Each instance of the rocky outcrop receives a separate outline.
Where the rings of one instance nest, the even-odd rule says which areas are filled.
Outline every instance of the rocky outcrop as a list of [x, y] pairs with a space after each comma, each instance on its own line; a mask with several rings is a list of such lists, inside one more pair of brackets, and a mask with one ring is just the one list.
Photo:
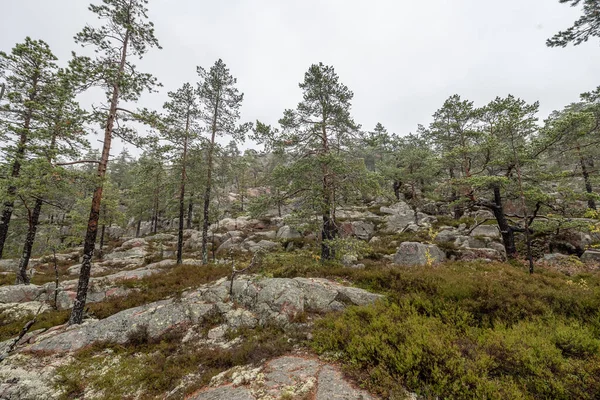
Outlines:
[[318, 400], [372, 400], [376, 398], [365, 391], [357, 388], [345, 379], [338, 368], [314, 358], [291, 355], [274, 359], [257, 368], [250, 366], [233, 368], [214, 377], [211, 381], [210, 387], [204, 389], [192, 395], [189, 400], [228, 400], [291, 399], [308, 398]]
[[426, 244], [415, 242], [402, 242], [394, 256], [394, 264], [410, 266], [435, 264], [446, 260], [446, 255], [438, 246], [430, 244]]
[[144, 329], [149, 338], [156, 338], [172, 329], [200, 324], [206, 319], [219, 314], [225, 322], [221, 328], [222, 332], [244, 326], [264, 325], [273, 323], [286, 327], [293, 325], [296, 317], [306, 312], [322, 313], [341, 310], [350, 305], [367, 305], [382, 297], [357, 288], [343, 286], [325, 279], [313, 279], [301, 278], [289, 279], [277, 278], [269, 279], [253, 277], [242, 277], [234, 281], [230, 297], [230, 282], [224, 279], [185, 294], [182, 298], [159, 301], [123, 311], [102, 320], [90, 321], [80, 326], [58, 327], [29, 340], [33, 343], [27, 348], [32, 351], [55, 352], [73, 351], [99, 341], [117, 343], [125, 343], [138, 329]]
[[600, 250], [593, 250], [589, 249], [591, 250], [586, 250], [581, 257], [581, 261], [590, 264], [595, 264], [600, 265]]
[[416, 220], [415, 219], [415, 213], [406, 202], [400, 202], [388, 207], [381, 207], [379, 211], [383, 214], [387, 214], [384, 218], [385, 225], [382, 232], [389, 233], [397, 233], [403, 231], [407, 226], [416, 222], [420, 219], [425, 217], [426, 215], [422, 213], [417, 213]]
[[[122, 281], [137, 280], [161, 272], [165, 269], [175, 265], [175, 260], [165, 260], [136, 269], [123, 271], [103, 277], [94, 277], [90, 279], [87, 300], [90, 303], [103, 301], [108, 298], [125, 296], [131, 290], [122, 285]], [[4, 315], [13, 319], [30, 310], [37, 309], [36, 304], [43, 302], [53, 303], [55, 292], [55, 283], [50, 283], [43, 285], [13, 285], [0, 287], [0, 306], [4, 311]], [[77, 291], [78, 279], [59, 282], [56, 305], [59, 310], [71, 308]]]
[[282, 240], [289, 240], [302, 238], [302, 234], [288, 225], [284, 225], [286, 226], [283, 226], [277, 231], [276, 238]]
[[149, 255], [148, 246], [148, 242], [143, 239], [132, 239], [127, 241], [117, 248], [112, 252], [108, 254], [103, 257], [107, 260], [120, 260], [143, 259]]

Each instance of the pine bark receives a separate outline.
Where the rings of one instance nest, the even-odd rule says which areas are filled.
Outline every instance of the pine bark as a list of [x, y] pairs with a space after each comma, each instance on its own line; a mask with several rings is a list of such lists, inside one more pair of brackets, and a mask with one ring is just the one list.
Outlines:
[[[98, 183], [93, 195], [92, 202], [84, 245], [84, 251], [77, 292], [69, 322], [70, 325], [75, 324], [80, 324], [83, 320], [84, 307], [85, 307], [90, 276], [91, 270], [91, 264], [94, 251], [97, 234], [100, 208], [103, 190], [103, 181], [106, 173], [110, 151], [113, 129], [117, 112], [120, 88], [118, 81], [113, 84], [109, 113], [106, 124], [105, 131], [104, 143], [101, 157], [97, 172], [98, 179]], [[130, 32], [127, 30], [124, 39], [118, 74], [122, 76], [125, 66], [129, 41]]]

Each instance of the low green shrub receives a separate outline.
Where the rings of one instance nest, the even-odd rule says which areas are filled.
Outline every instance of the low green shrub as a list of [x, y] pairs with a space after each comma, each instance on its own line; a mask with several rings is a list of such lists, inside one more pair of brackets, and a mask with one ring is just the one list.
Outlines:
[[441, 303], [425, 313], [409, 299], [398, 302], [384, 302], [371, 306], [350, 308], [345, 313], [326, 317], [318, 322], [314, 334], [313, 347], [318, 352], [333, 356], [344, 363], [348, 372], [373, 391], [386, 398], [394, 398], [393, 393], [400, 393], [404, 387], [427, 398], [462, 399], [597, 399], [600, 394], [600, 339], [588, 328], [565, 318], [537, 318], [506, 326], [498, 324], [493, 328], [472, 327], [473, 317], [463, 310]]

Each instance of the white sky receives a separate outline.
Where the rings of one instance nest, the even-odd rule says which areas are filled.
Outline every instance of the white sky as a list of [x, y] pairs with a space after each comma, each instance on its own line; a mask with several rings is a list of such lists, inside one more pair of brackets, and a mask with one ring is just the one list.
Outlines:
[[[196, 82], [196, 65], [208, 68], [221, 57], [238, 80], [238, 88], [246, 94], [242, 112], [244, 122], [259, 120], [275, 125], [285, 108], [293, 108], [301, 98], [298, 85], [309, 66], [320, 61], [334, 66], [341, 81], [355, 92], [353, 117], [368, 130], [381, 121], [391, 132], [406, 134], [416, 129], [417, 124], [427, 124], [446, 98], [455, 93], [482, 105], [496, 97], [513, 94], [530, 102], [540, 100], [542, 119], [550, 112], [578, 99], [580, 93], [599, 86], [600, 50], [596, 41], [573, 48], [547, 48], [544, 41], [559, 30], [569, 27], [579, 14], [581, 9], [559, 4], [558, 0], [432, 0], [424, 1], [378, 0], [365, 1], [351, 0], [150, 0], [150, 14], [163, 50], [154, 50], [138, 63], [141, 71], [153, 73], [164, 85], [160, 94], [143, 97], [139, 105], [160, 110], [168, 91], [175, 90], [187, 81]], [[8, 51], [27, 36], [47, 41], [64, 65], [73, 50], [79, 50], [71, 38], [88, 22], [95, 22], [95, 16], [87, 10], [88, 0], [2, 0], [0, 50]]]

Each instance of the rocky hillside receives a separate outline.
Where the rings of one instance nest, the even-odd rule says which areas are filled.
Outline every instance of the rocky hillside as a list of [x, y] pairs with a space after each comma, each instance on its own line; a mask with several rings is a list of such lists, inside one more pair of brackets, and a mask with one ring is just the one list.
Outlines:
[[[497, 393], [539, 394], [532, 385], [544, 376], [543, 360], [533, 360], [539, 371], [482, 369], [481, 376], [470, 364], [486, 354], [494, 362], [506, 362], [493, 346], [504, 346], [505, 351], [524, 351], [519, 344], [503, 342], [496, 329], [503, 325], [509, 338], [523, 323], [549, 325], [564, 332], [564, 338], [536, 337], [524, 345], [543, 352], [541, 345], [555, 347], [572, 373], [597, 359], [600, 346], [600, 327], [591, 324], [598, 307], [600, 253], [592, 247], [599, 239], [592, 234], [577, 230], [561, 248], [582, 248], [582, 254], [540, 253], [538, 276], [526, 275], [518, 264], [502, 264], [507, 259], [498, 227], [480, 222], [488, 217], [481, 212], [455, 223], [439, 216], [413, 212], [403, 201], [389, 206], [344, 209], [338, 215], [342, 237], [336, 261], [322, 265], [315, 255], [316, 237], [277, 218], [257, 220], [246, 217], [224, 219], [210, 227], [211, 263], [205, 267], [198, 261], [202, 235], [196, 230], [184, 231], [186, 259], [178, 266], [173, 258], [177, 238], [170, 231], [142, 238], [114, 237], [101, 260], [94, 262], [88, 295], [88, 316], [82, 325], [65, 325], [75, 297], [81, 249], [36, 259], [31, 285], [0, 285], [0, 353], [0, 399], [116, 398], [261, 399], [329, 399], [430, 398], [431, 393], [472, 399], [474, 391], [462, 391], [464, 375], [446, 362], [466, 363], [462, 368], [475, 374], [471, 385], [491, 394], [496, 373], [527, 388], [524, 392], [500, 385]], [[14, 279], [15, 260], [2, 260], [4, 282]], [[566, 321], [540, 322], [539, 317], [568, 314]], [[592, 378], [581, 386], [592, 393], [600, 379]], [[438, 353], [444, 348], [455, 348], [463, 355]], [[566, 343], [576, 347], [571, 353], [565, 350]], [[565, 393], [575, 393], [565, 381]], [[498, 344], [490, 338], [498, 334]], [[438, 342], [442, 347], [428, 348]], [[454, 331], [454, 339], [445, 336]], [[547, 331], [549, 326], [535, 326]]]

